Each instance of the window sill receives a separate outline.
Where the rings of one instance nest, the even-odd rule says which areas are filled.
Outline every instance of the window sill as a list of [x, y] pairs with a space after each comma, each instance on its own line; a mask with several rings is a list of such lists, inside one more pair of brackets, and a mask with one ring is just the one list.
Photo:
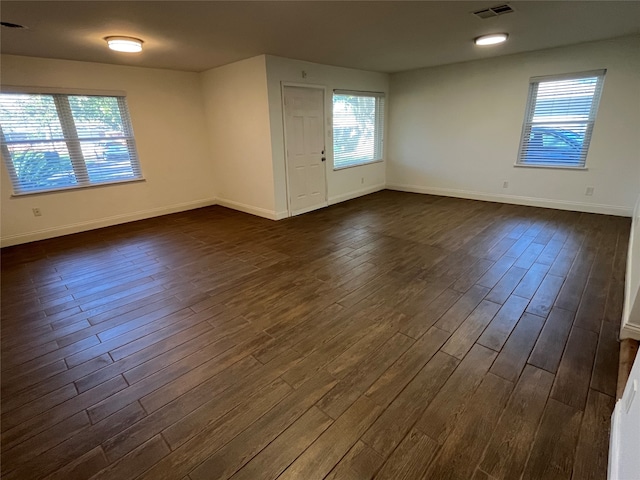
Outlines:
[[352, 165], [337, 167], [333, 167], [333, 171], [345, 170], [346, 169], [357, 167], [374, 164], [379, 163], [381, 163], [385, 160], [381, 159], [380, 159], [378, 160], [369, 161], [365, 163], [360, 163]]
[[555, 165], [538, 165], [520, 164], [516, 163], [513, 167], [526, 168], [535, 168], [548, 169], [575, 170], [582, 171], [586, 171], [589, 169], [586, 167], [579, 167]]
[[130, 179], [86, 185], [81, 185], [57, 188], [53, 189], [41, 190], [19, 193], [13, 193], [10, 197], [15, 198], [28, 196], [66, 192], [83, 189], [87, 189], [104, 187], [131, 183], [146, 182], [145, 178], [137, 178], [135, 179]]

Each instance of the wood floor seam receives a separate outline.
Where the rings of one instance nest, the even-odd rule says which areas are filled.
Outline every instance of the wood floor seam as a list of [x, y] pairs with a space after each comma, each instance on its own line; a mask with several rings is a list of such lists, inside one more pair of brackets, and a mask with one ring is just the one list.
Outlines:
[[7, 480], [62, 478], [287, 480], [426, 479], [512, 480], [606, 478], [607, 421], [614, 405], [617, 374], [618, 330], [622, 311], [630, 219], [619, 217], [398, 192], [382, 191], [307, 214], [275, 222], [214, 206], [1, 249], [1, 469]]

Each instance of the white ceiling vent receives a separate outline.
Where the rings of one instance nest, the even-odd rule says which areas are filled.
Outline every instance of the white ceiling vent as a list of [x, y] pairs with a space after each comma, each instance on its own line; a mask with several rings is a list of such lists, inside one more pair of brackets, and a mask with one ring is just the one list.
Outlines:
[[513, 8], [509, 4], [504, 4], [473, 12], [473, 15], [477, 16], [478, 18], [485, 19], [514, 12]]

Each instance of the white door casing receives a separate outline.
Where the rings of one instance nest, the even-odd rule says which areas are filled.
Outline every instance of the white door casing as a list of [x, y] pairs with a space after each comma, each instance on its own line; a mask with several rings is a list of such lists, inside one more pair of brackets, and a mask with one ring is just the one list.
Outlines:
[[291, 86], [284, 85], [283, 89], [284, 111], [286, 164], [289, 204], [289, 212], [292, 216], [308, 212], [328, 205], [326, 187], [325, 137], [324, 92], [324, 88]]

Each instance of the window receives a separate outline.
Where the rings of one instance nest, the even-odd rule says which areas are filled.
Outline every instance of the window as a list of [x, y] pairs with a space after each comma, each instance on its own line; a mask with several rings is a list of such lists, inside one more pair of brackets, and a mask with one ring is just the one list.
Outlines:
[[333, 97], [333, 138], [334, 170], [383, 160], [383, 144], [384, 94], [380, 93], [343, 91], [335, 90]]
[[3, 157], [16, 195], [97, 185], [142, 179], [130, 120], [125, 98], [120, 96], [100, 96], [49, 94], [1, 93], [0, 98], [0, 138]]
[[590, 141], [603, 85], [605, 70], [559, 76], [531, 78], [528, 101], [518, 158], [516, 165], [573, 168], [584, 168]]

